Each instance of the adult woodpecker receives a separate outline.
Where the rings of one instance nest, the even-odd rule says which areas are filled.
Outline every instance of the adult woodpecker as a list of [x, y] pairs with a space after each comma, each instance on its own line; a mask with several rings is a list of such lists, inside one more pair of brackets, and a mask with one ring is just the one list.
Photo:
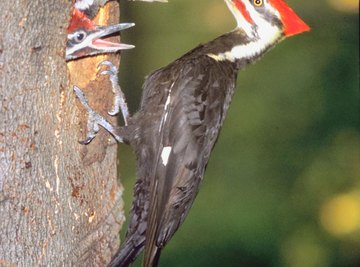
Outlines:
[[161, 250], [171, 238], [184, 220], [197, 194], [212, 150], [217, 139], [234, 92], [238, 71], [255, 61], [284, 38], [295, 35], [310, 29], [283, 0], [224, 0], [237, 22], [237, 27], [232, 31], [223, 35], [208, 43], [195, 48], [167, 66], [156, 71], [149, 75], [144, 84], [140, 109], [134, 116], [129, 118], [128, 125], [124, 127], [114, 127], [90, 107], [80, 89], [74, 86], [75, 93], [87, 110], [93, 126], [84, 143], [89, 143], [95, 136], [99, 125], [105, 128], [119, 141], [129, 143], [133, 146], [137, 159], [138, 177], [134, 191], [134, 200], [129, 225], [125, 239], [119, 250], [112, 260], [109, 266], [128, 266], [145, 248], [143, 267], [157, 266]]

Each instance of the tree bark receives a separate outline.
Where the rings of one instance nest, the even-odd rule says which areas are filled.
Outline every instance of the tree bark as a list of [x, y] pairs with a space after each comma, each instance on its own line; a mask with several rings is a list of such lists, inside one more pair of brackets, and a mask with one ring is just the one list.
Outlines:
[[[80, 145], [77, 141], [85, 138], [87, 115], [77, 101], [72, 89], [73, 83], [83, 89], [92, 106], [105, 116], [111, 106], [113, 97], [107, 76], [96, 77], [97, 63], [105, 59], [104, 56], [80, 60], [68, 64], [64, 61], [66, 42], [66, 30], [70, 17], [71, 1], [61, 0], [1, 0], [0, 56], [0, 247], [0, 266], [106, 266], [119, 244], [118, 233], [123, 222], [122, 188], [117, 184], [116, 159], [117, 146], [110, 143], [110, 136], [102, 130], [89, 146]], [[98, 17], [99, 24], [110, 24], [119, 18], [118, 3], [111, 3]], [[116, 64], [120, 60], [113, 55], [110, 60]]]

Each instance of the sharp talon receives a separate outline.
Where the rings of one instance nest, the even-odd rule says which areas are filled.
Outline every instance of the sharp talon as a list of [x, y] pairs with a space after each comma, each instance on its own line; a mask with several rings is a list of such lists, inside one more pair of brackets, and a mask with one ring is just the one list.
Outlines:
[[115, 75], [115, 73], [109, 70], [103, 70], [105, 71], [101, 71], [100, 74], [101, 75]]
[[82, 91], [79, 87], [75, 86], [74, 85], [73, 89], [77, 97], [86, 110], [88, 114], [88, 118], [87, 129], [88, 130], [87, 137], [85, 140], [81, 141], [78, 142], [83, 145], [88, 145], [96, 136], [99, 130], [99, 126], [101, 126], [107, 130], [118, 142], [123, 142], [123, 138], [120, 133], [118, 129], [111, 124], [103, 117], [91, 108], [88, 103], [87, 100]]
[[84, 98], [84, 94], [80, 88], [76, 86], [73, 86], [73, 90], [78, 97], [79, 98], [81, 99]]
[[[119, 112], [119, 110], [117, 109], [113, 110], [107, 112], [110, 116], [114, 116], [118, 114]], [[125, 126], [127, 126], [127, 120], [125, 123]]]
[[[108, 69], [103, 70], [97, 75], [109, 75], [110, 77], [110, 79], [115, 79], [115, 77], [117, 74], [118, 70], [116, 66], [111, 62], [107, 60], [100, 62], [97, 67], [99, 70], [102, 66], [106, 66], [110, 68]], [[117, 81], [116, 82], [117, 84]]]
[[114, 65], [111, 61], [107, 60], [105, 60], [101, 62], [98, 64], [98, 68], [99, 67], [102, 65], [106, 65], [113, 66]]
[[77, 141], [82, 145], [88, 145], [94, 138], [95, 137], [90, 137], [82, 141]]
[[103, 61], [98, 64], [98, 69], [99, 69], [103, 66], [107, 66], [111, 72], [114, 72], [112, 73], [117, 74], [118, 70], [117, 66], [116, 66], [111, 62], [107, 60]]
[[111, 69], [115, 68], [116, 71], [116, 66], [111, 62], [107, 60], [103, 60], [105, 61], [100, 62], [97, 67], [97, 68], [101, 68], [103, 65], [111, 67], [109, 68]]
[[118, 68], [111, 62], [107, 60], [104, 60], [97, 65], [98, 69], [101, 69], [102, 66], [105, 66], [109, 68], [105, 68], [98, 73], [98, 75], [109, 75], [109, 79], [111, 82], [112, 86], [112, 90], [115, 96], [114, 99], [114, 103], [112, 109], [107, 113], [112, 116], [113, 116], [117, 115], [120, 111], [121, 110], [123, 117], [125, 125], [126, 127], [127, 123], [127, 120], [129, 116], [129, 113], [124, 94], [121, 89], [119, 84], [118, 83]]

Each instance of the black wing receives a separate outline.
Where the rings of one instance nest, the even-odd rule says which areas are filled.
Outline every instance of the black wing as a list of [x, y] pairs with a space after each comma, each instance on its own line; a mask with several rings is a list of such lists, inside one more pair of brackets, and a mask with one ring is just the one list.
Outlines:
[[[161, 249], [174, 234], [185, 218], [195, 198], [213, 147], [216, 141], [234, 90], [236, 74], [231, 64], [213, 60], [206, 55], [180, 64], [171, 65], [167, 68], [162, 70], [162, 76], [154, 80], [158, 83], [150, 83], [148, 88], [144, 88], [145, 97], [143, 103], [143, 109], [151, 113], [154, 104], [152, 98], [161, 99], [160, 112], [154, 112], [162, 115], [157, 118], [156, 128], [152, 128], [152, 136], [156, 136], [157, 141], [151, 139], [155, 161], [150, 176], [150, 202], [146, 233], [144, 266], [156, 266]], [[165, 94], [153, 88], [165, 80], [168, 87]], [[180, 65], [182, 69], [175, 69]], [[167, 77], [170, 73], [174, 77]]]

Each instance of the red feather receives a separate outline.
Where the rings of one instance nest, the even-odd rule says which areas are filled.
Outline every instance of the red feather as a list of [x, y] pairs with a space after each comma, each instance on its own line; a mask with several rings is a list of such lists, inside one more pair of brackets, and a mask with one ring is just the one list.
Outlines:
[[253, 24], [253, 20], [250, 15], [246, 8], [244, 3], [240, 0], [236, 0], [234, 1], [237, 9], [241, 12], [243, 16], [249, 23]]
[[280, 14], [282, 22], [284, 26], [284, 30], [285, 36], [290, 36], [302, 33], [302, 32], [311, 30], [310, 29], [310, 28], [293, 10], [282, 0], [269, 0], [272, 6], [276, 9], [277, 9]]
[[89, 18], [82, 12], [75, 8], [74, 8], [72, 12], [72, 17], [69, 25], [67, 29], [68, 33], [74, 32], [76, 30], [81, 28], [89, 30], [94, 30], [95, 28], [95, 26]]

